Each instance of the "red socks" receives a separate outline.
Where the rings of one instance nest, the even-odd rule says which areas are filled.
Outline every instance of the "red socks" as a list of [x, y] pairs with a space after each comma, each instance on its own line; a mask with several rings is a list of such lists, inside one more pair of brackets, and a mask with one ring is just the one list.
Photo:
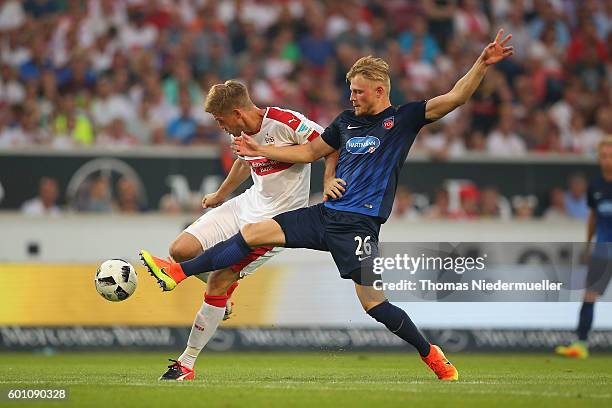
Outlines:
[[217, 307], [226, 307], [227, 301], [232, 294], [235, 289], [238, 285], [238, 282], [234, 282], [228, 289], [225, 295], [210, 295], [207, 293], [205, 293], [205, 303]]

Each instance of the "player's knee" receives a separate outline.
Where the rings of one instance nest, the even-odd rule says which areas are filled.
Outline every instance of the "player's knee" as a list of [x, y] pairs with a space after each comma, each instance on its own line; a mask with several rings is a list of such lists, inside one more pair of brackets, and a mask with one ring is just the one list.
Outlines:
[[250, 243], [258, 240], [258, 229], [257, 224], [250, 223], [252, 224], [247, 224], [242, 227], [241, 232], [247, 244], [251, 245]]
[[199, 252], [185, 244], [185, 240], [177, 239], [171, 245], [169, 249], [170, 256], [177, 262], [182, 262], [193, 258], [198, 255]]
[[382, 301], [370, 301], [368, 302], [361, 302], [362, 307], [367, 314], [371, 309], [372, 309], [377, 306], [384, 302]]
[[266, 245], [281, 246], [285, 245], [285, 235], [279, 224], [274, 220], [268, 220], [260, 222], [244, 225], [241, 229], [242, 235], [248, 245], [252, 248]]

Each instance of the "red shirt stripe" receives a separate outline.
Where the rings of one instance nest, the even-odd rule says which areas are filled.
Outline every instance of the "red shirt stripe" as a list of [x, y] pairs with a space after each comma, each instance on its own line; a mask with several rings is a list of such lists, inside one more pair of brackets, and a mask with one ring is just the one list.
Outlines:
[[315, 130], [314, 129], [308, 137], [308, 140], [309, 142], [320, 136], [319, 132], [318, 132]]
[[272, 107], [269, 107], [266, 117], [280, 122], [285, 124], [292, 128], [295, 131], [300, 123], [301, 123], [301, 119], [300, 119], [295, 115], [293, 113], [276, 108]]

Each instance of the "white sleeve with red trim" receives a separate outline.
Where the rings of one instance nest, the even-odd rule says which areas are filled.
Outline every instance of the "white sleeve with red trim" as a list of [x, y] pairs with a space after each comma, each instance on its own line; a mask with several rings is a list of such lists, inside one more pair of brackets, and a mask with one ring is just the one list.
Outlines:
[[299, 112], [277, 108], [270, 108], [268, 114], [269, 117], [276, 120], [279, 125], [275, 136], [279, 137], [279, 141], [289, 144], [303, 144], [319, 136], [323, 132], [324, 128], [315, 122], [309, 119]]

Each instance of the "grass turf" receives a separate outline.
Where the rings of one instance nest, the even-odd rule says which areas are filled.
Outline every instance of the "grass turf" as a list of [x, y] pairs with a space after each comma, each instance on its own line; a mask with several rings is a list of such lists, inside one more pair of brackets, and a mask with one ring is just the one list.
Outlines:
[[[114, 407], [118, 408], [140, 406], [154, 407], [189, 406], [220, 407], [362, 407], [376, 408], [396, 406], [417, 407], [515, 407], [612, 407], [612, 354], [600, 354], [581, 361], [562, 359], [549, 354], [476, 354], [464, 353], [448, 356], [460, 371], [460, 382], [444, 383], [437, 380], [415, 354], [357, 353], [203, 353], [196, 367], [197, 380], [180, 383], [159, 382], [157, 378], [165, 371], [166, 359], [173, 354], [123, 352], [119, 353], [71, 353], [50, 355], [19, 353], [0, 353], [0, 406]], [[8, 402], [5, 396], [9, 388], [49, 389], [53, 388], [68, 388], [69, 400], [58, 402]]]

